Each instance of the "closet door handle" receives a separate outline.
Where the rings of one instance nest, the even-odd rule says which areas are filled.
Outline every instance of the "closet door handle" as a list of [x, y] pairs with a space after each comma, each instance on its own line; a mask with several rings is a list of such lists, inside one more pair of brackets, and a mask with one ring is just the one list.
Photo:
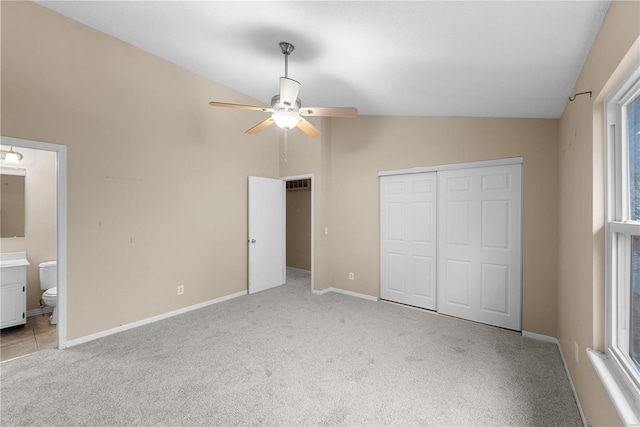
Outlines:
[[251, 239], [249, 242], [253, 244], [257, 243], [256, 242], [256, 240], [255, 239]]

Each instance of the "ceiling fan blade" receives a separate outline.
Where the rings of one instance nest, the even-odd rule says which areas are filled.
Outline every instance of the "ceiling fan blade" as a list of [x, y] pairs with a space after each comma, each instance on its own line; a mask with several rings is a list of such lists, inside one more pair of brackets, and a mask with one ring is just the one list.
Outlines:
[[357, 108], [351, 107], [307, 107], [303, 108], [300, 108], [299, 113], [304, 116], [312, 116], [319, 117], [317, 116], [332, 117], [357, 117], [358, 113]]
[[286, 77], [280, 77], [280, 102], [289, 104], [291, 107], [295, 106], [296, 101], [299, 91], [301, 84], [294, 80], [290, 79]]
[[303, 131], [307, 136], [312, 137], [316, 137], [321, 135], [321, 132], [309, 122], [303, 118], [301, 118], [297, 125], [297, 127]]
[[213, 101], [208, 103], [210, 104], [208, 105], [220, 107], [234, 108], [252, 110], [266, 112], [272, 112], [272, 109], [268, 107], [255, 106], [249, 105], [238, 104], [219, 102], [215, 102]]
[[273, 118], [269, 117], [246, 131], [245, 132], [245, 133], [250, 134], [254, 134], [260, 131], [273, 124], [274, 122]]

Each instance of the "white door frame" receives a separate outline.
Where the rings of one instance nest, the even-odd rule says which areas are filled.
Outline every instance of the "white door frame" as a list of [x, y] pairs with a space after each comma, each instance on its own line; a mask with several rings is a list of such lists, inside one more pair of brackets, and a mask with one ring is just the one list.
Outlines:
[[523, 157], [514, 157], [512, 158], [505, 158], [499, 159], [448, 164], [424, 167], [417, 167], [405, 169], [401, 169], [381, 171], [378, 172], [378, 176], [398, 175], [428, 172], [436, 172], [448, 170], [452, 170], [474, 168], [498, 166], [516, 164], [523, 164]]
[[[314, 236], [314, 211], [315, 213], [314, 204], [314, 183], [315, 181], [313, 173], [300, 175], [281, 177], [280, 179], [286, 182], [289, 181], [295, 181], [305, 179], [311, 179], [311, 291], [314, 292], [314, 261], [315, 263], [314, 252], [315, 245]], [[286, 208], [285, 210], [285, 243], [286, 241]], [[286, 255], [285, 253], [284, 266], [286, 271]], [[286, 189], [285, 191], [285, 204], [286, 202]]]
[[1, 144], [4, 145], [24, 148], [55, 152], [57, 157], [56, 168], [56, 181], [57, 201], [56, 205], [57, 217], [57, 268], [58, 276], [57, 280], [58, 298], [57, 306], [58, 312], [58, 322], [56, 326], [58, 350], [67, 348], [67, 147], [63, 145], [49, 143], [15, 138], [11, 137], [1, 136]]

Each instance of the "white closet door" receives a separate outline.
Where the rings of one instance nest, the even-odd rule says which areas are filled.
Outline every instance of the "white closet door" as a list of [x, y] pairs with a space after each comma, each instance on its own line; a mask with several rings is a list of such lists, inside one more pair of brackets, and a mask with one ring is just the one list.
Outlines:
[[425, 173], [380, 177], [381, 223], [381, 298], [387, 300], [435, 310], [436, 306], [435, 284], [436, 278], [436, 210], [437, 176], [435, 172]]
[[521, 165], [512, 165], [445, 171], [439, 172], [438, 207], [439, 222], [438, 236], [438, 311], [445, 314], [515, 330], [521, 330]]

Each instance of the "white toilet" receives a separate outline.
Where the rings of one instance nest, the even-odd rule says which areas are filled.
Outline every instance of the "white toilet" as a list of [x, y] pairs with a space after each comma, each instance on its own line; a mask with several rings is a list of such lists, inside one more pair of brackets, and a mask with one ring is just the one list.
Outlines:
[[45, 291], [42, 296], [43, 303], [47, 306], [53, 307], [53, 312], [49, 319], [49, 323], [53, 325], [57, 324], [58, 320], [57, 293], [57, 261], [50, 261], [46, 262], [39, 263], [40, 277], [40, 288]]

